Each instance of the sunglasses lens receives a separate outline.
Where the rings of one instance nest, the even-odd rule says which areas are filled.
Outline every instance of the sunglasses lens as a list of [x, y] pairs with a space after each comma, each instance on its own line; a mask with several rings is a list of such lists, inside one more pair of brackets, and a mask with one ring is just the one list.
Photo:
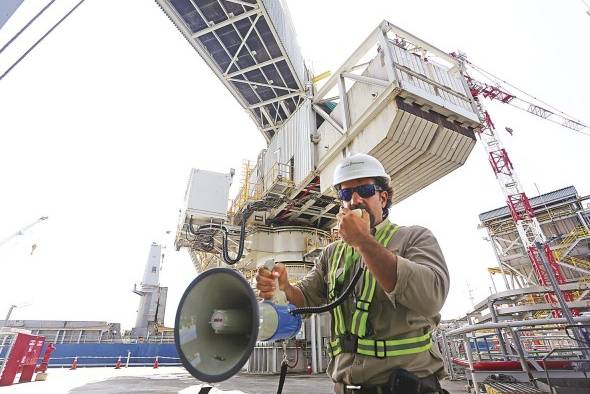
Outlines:
[[362, 198], [369, 198], [373, 196], [378, 189], [374, 184], [366, 184], [362, 185], [352, 188], [347, 188], [339, 190], [338, 193], [340, 200], [347, 202], [351, 200], [354, 192], [355, 192]]
[[360, 197], [364, 198], [368, 198], [373, 196], [375, 194], [376, 188], [374, 184], [367, 184], [359, 186], [358, 186], [356, 190]]
[[346, 202], [351, 200], [353, 192], [353, 189], [342, 189], [338, 191], [338, 193], [340, 200], [345, 201], [347, 201]]

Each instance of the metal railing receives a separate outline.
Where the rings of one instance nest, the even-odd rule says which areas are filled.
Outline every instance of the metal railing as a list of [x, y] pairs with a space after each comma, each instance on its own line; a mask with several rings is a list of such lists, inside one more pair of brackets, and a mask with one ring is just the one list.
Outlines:
[[119, 361], [119, 367], [124, 368], [138, 366], [154, 366], [157, 358], [158, 362], [158, 366], [176, 366], [181, 365], [180, 359], [177, 357], [161, 356], [133, 356], [131, 352], [130, 352], [116, 356], [74, 356], [50, 357], [48, 367], [72, 367], [75, 360], [77, 363], [77, 367], [115, 367]]
[[[463, 370], [466, 379], [472, 381], [475, 388], [479, 385], [478, 378], [483, 374], [499, 373], [524, 375], [536, 387], [535, 377], [549, 369], [545, 363], [550, 356], [556, 353], [561, 353], [561, 359], [552, 361], [561, 361], [564, 368], [572, 363], [569, 369], [576, 373], [572, 364], [585, 362], [590, 363], [587, 350], [590, 343], [580, 346], [579, 341], [570, 335], [568, 330], [584, 330], [590, 325], [581, 323], [590, 323], [590, 316], [575, 317], [576, 326], [567, 325], [567, 320], [563, 318], [555, 319], [541, 319], [468, 325], [459, 328], [437, 332], [437, 341], [443, 355], [446, 369], [454, 380], [459, 379]], [[477, 367], [481, 365], [492, 365], [484, 362], [496, 363], [501, 366], [510, 361], [517, 361], [520, 366], [520, 371], [509, 367], [505, 372], [498, 369], [480, 372]]]

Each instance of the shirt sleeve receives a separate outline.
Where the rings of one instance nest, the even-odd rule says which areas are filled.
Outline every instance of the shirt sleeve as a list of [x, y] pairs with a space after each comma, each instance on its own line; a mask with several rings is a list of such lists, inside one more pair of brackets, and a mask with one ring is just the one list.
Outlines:
[[435, 237], [428, 229], [416, 226], [409, 227], [410, 233], [406, 246], [397, 257], [397, 282], [395, 288], [387, 295], [394, 305], [400, 304], [426, 317], [434, 316], [440, 312], [448, 293], [450, 281], [448, 270], [443, 254]]
[[327, 302], [327, 283], [328, 261], [334, 248], [331, 246], [327, 246], [322, 252], [311, 271], [306, 274], [305, 277], [295, 284], [295, 286], [302, 290], [305, 301], [305, 307], [315, 307], [325, 305]]

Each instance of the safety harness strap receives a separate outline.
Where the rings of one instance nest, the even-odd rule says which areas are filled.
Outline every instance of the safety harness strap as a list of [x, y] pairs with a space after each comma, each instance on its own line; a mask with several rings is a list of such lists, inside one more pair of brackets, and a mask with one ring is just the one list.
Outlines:
[[[376, 286], [376, 280], [366, 267], [364, 269], [363, 281], [361, 291], [361, 295], [356, 303], [356, 309], [353, 315], [350, 329], [351, 333], [361, 338], [365, 337], [367, 329], [367, 323], [369, 311], [369, 307], [374, 297]], [[398, 228], [391, 223], [387, 222], [385, 226], [378, 232], [377, 237], [378, 242], [385, 247], [386, 247]]]
[[[336, 273], [338, 270], [338, 263], [340, 260], [345, 249], [345, 245], [343, 242], [339, 242], [336, 247], [332, 258], [330, 270], [329, 275], [329, 288], [328, 297], [330, 302], [334, 301], [337, 297], [335, 293], [336, 279]], [[342, 335], [345, 331], [344, 324], [344, 320], [342, 310], [339, 305], [331, 311], [332, 318], [333, 328], [335, 335]]]

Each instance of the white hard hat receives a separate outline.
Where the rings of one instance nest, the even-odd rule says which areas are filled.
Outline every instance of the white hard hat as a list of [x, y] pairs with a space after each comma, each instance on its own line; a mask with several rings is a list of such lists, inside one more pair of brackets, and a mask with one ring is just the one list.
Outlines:
[[344, 182], [349, 180], [363, 178], [382, 177], [390, 181], [390, 176], [386, 173], [382, 164], [375, 158], [366, 154], [358, 153], [347, 157], [336, 167], [333, 177], [333, 186], [336, 186]]

